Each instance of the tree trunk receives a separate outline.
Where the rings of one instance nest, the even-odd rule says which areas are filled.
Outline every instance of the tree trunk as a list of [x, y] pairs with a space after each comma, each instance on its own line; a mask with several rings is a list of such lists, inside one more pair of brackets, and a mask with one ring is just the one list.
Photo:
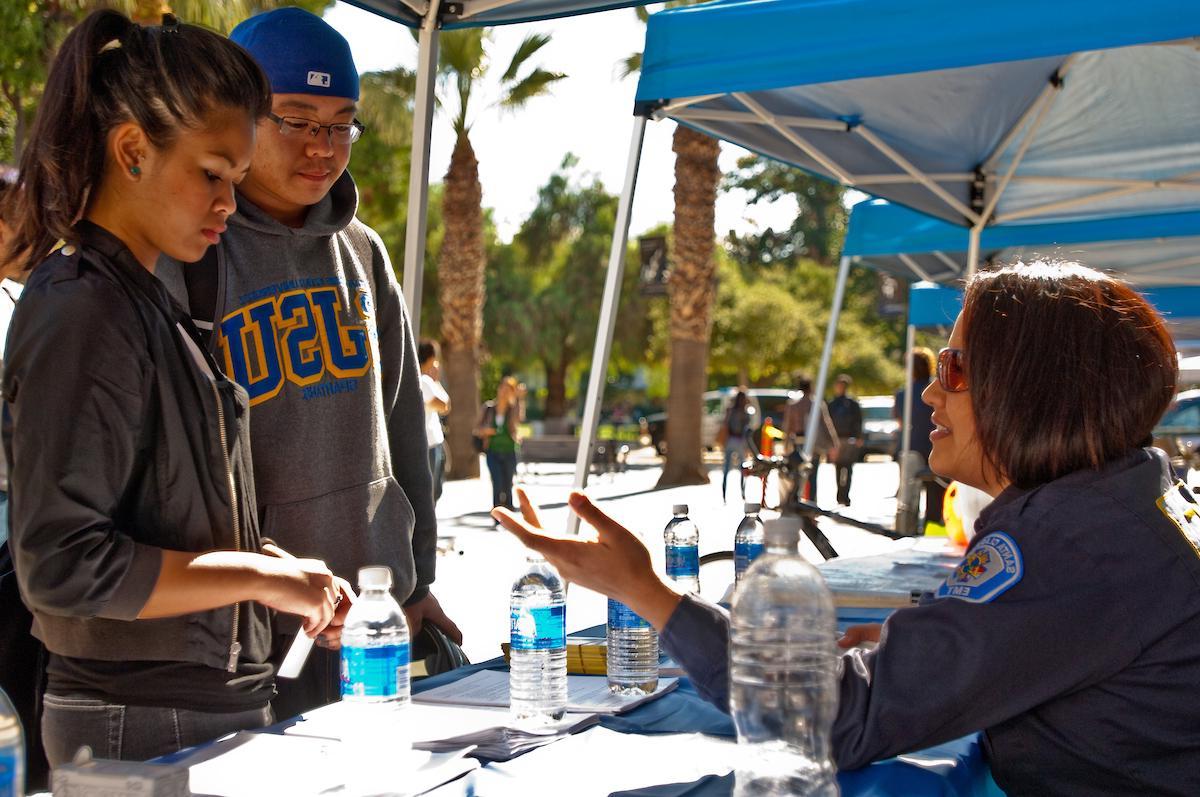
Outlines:
[[478, 163], [467, 135], [463, 133], [458, 137], [444, 182], [443, 213], [445, 231], [438, 264], [439, 298], [442, 313], [441, 342], [446, 368], [446, 386], [451, 399], [452, 410], [448, 418], [448, 440], [451, 464], [448, 479], [476, 478], [479, 474], [479, 462], [471, 438], [479, 407], [479, 357], [483, 310], [485, 257]]
[[564, 417], [566, 413], [566, 375], [569, 359], [565, 357], [558, 362], [543, 361], [543, 365], [545, 370], [547, 382], [547, 394], [545, 406], [545, 419], [559, 419]]
[[667, 430], [667, 456], [659, 487], [706, 483], [707, 477], [702, 461], [701, 428], [702, 395], [707, 383], [708, 343], [711, 327], [711, 310], [715, 294], [714, 231], [716, 189], [720, 175], [717, 163], [720, 147], [716, 140], [679, 125], [674, 133], [673, 150], [676, 154], [674, 246], [668, 289], [671, 311], [671, 356]]

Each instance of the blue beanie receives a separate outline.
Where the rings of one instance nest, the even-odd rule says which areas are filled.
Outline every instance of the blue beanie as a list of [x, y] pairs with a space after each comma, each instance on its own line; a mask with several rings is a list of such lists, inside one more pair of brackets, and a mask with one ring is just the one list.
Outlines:
[[347, 40], [324, 20], [302, 9], [286, 7], [255, 15], [239, 24], [230, 34], [230, 39], [248, 51], [264, 69], [274, 93], [316, 94], [359, 100], [359, 78]]

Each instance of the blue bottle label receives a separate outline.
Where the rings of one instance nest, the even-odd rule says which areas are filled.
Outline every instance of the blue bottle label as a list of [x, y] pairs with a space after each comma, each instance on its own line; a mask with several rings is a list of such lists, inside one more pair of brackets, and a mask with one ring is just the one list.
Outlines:
[[342, 651], [342, 696], [373, 697], [390, 697], [407, 692], [409, 681], [409, 670], [410, 652], [408, 643], [376, 647], [355, 647], [343, 646]]
[[512, 609], [510, 617], [510, 636], [511, 648], [515, 650], [558, 650], [565, 649], [565, 606], [541, 607]]
[[616, 629], [638, 629], [651, 627], [649, 623], [622, 603], [609, 598], [608, 603], [608, 627]]
[[697, 576], [699, 571], [699, 555], [697, 546], [666, 546], [666, 571], [668, 576], [673, 578]]
[[0, 797], [17, 796], [16, 783], [19, 771], [24, 765], [22, 752], [19, 745], [6, 745], [0, 749]]
[[734, 552], [735, 554], [735, 574], [739, 576], [749, 567], [751, 563], [763, 553], [765, 549], [765, 545], [761, 544], [741, 543], [736, 543]]

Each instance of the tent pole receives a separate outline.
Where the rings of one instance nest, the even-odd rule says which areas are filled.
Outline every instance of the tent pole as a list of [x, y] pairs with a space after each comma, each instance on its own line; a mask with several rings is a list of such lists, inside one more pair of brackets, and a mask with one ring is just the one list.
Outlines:
[[[573, 489], [581, 490], [586, 486], [596, 437], [623, 277], [631, 213], [647, 119], [641, 115], [635, 116], [628, 153], [626, 174], [618, 207], [606, 276], [604, 291], [597, 328], [577, 452]], [[573, 513], [568, 513], [567, 532], [574, 535], [578, 532], [579, 518]]]
[[977, 268], [979, 255], [982, 224], [970, 227], [969, 236], [968, 254], [965, 274], [964, 276], [968, 278], [974, 275]]
[[[911, 323], [911, 318], [906, 330], [906, 368], [904, 402], [902, 409], [902, 433], [897, 455], [899, 471], [899, 488], [897, 494], [900, 498], [897, 508], [897, 532], [913, 533], [911, 529], [901, 529], [899, 521], [908, 507], [902, 502], [909, 495], [906, 486], [911, 475], [908, 471], [909, 458], [907, 454], [911, 446], [912, 413], [913, 401], [912, 396], [914, 387], [915, 337], [916, 326]], [[916, 498], [918, 505], [920, 499]]]
[[[818, 376], [811, 395], [812, 405], [806, 426], [803, 453], [806, 459], [811, 460], [816, 447], [817, 428], [822, 416], [819, 404], [824, 401], [824, 396], [836, 333], [844, 298], [845, 289], [851, 264], [851, 257], [843, 255], [840, 260], [835, 289]], [[810, 500], [816, 503], [816, 496], [810, 496]]]
[[432, 1], [419, 33], [416, 90], [414, 108], [403, 278], [403, 291], [414, 336], [420, 338], [420, 317], [422, 301], [424, 262], [427, 226], [428, 186], [431, 134], [434, 106], [434, 88], [437, 72], [439, 33], [437, 26], [439, 0]]

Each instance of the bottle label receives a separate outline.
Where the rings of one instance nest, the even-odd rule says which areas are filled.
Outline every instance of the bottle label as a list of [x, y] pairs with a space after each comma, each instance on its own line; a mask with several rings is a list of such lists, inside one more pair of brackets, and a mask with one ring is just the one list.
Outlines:
[[369, 697], [391, 697], [408, 692], [410, 651], [408, 643], [375, 647], [356, 647], [342, 646], [342, 696]]
[[23, 768], [23, 753], [19, 744], [10, 744], [0, 748], [0, 795], [17, 794], [16, 788], [19, 769]]
[[699, 571], [699, 555], [697, 546], [666, 546], [666, 571], [668, 576], [673, 578], [697, 576]]
[[639, 629], [651, 627], [649, 623], [622, 603], [609, 598], [608, 605], [608, 627], [616, 629]]
[[558, 650], [565, 649], [565, 606], [548, 606], [532, 608], [513, 608], [510, 617], [510, 636], [511, 648], [515, 650]]
[[765, 551], [765, 545], [761, 544], [741, 543], [736, 543], [734, 552], [735, 554], [735, 574], [738, 576], [742, 575], [752, 562], [760, 556]]

